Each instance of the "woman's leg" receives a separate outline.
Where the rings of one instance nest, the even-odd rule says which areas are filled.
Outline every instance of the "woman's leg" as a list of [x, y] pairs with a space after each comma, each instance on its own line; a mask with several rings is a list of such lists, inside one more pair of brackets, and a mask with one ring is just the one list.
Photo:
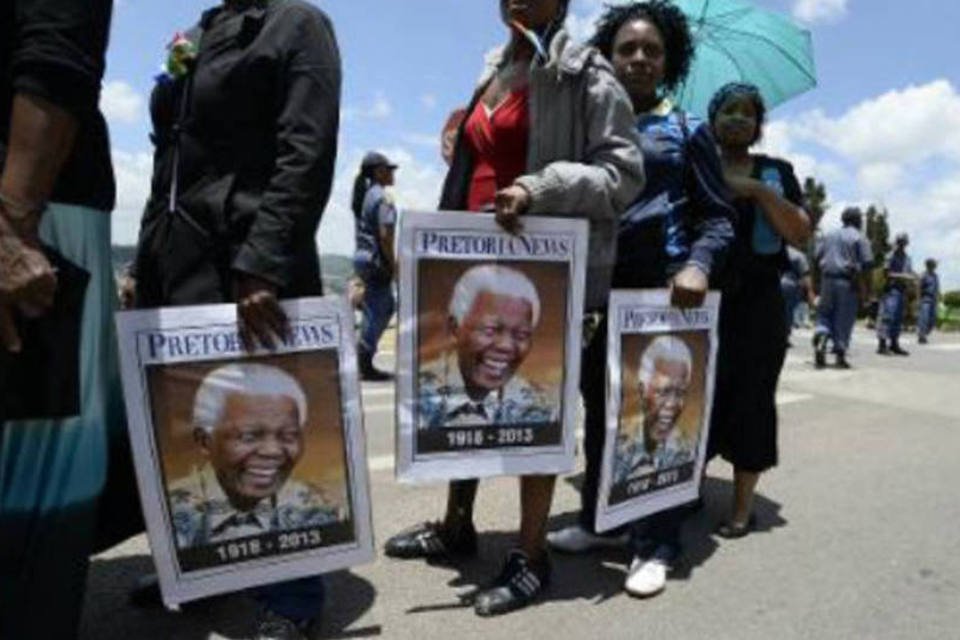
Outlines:
[[449, 482], [448, 488], [448, 497], [447, 508], [442, 527], [451, 534], [473, 526], [473, 512], [479, 481], [474, 479]]
[[731, 524], [736, 527], [746, 526], [752, 513], [755, 491], [760, 475], [760, 473], [741, 470], [735, 470], [734, 475], [734, 489], [733, 512]]
[[520, 480], [521, 508], [520, 547], [529, 558], [536, 562], [545, 556], [545, 545], [546, 525], [551, 507], [555, 484], [556, 476], [536, 475], [538, 476], [523, 476]]

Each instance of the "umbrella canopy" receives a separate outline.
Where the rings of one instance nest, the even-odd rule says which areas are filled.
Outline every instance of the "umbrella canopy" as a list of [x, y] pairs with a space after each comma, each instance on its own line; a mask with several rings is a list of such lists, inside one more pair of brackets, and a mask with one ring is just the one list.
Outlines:
[[708, 104], [717, 89], [729, 82], [740, 81], [756, 85], [770, 108], [816, 86], [816, 75], [811, 34], [798, 26], [785, 16], [759, 8], [743, 0], [673, 0], [687, 16], [694, 40], [696, 54], [686, 81], [677, 91], [675, 98], [680, 105], [697, 115], [706, 116]]

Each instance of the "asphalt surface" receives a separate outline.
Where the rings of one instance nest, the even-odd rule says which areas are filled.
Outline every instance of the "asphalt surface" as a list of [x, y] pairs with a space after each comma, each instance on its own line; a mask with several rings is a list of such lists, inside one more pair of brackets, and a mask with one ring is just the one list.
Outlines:
[[[386, 559], [329, 577], [328, 602], [320, 638], [551, 638], [791, 639], [796, 638], [933, 639], [960, 638], [960, 502], [956, 490], [960, 455], [960, 336], [936, 335], [925, 348], [905, 339], [911, 358], [877, 356], [871, 333], [858, 329], [852, 360], [855, 370], [813, 370], [808, 331], [796, 333], [779, 392], [781, 465], [761, 479], [756, 506], [760, 529], [744, 539], [728, 542], [710, 534], [726, 514], [731, 494], [731, 467], [715, 461], [705, 486], [705, 507], [684, 528], [685, 555], [661, 596], [641, 602], [621, 591], [629, 556], [619, 549], [585, 556], [554, 556], [554, 582], [545, 598], [532, 608], [496, 619], [479, 619], [459, 598], [494, 576], [519, 520], [517, 481], [503, 478], [482, 484], [476, 518], [482, 533], [479, 558], [456, 568]], [[126, 595], [138, 576], [151, 568], [146, 539], [142, 535], [94, 559], [80, 638], [95, 640], [246, 638], [255, 605], [243, 595], [231, 595], [169, 613], [161, 608], [133, 609]], [[365, 385], [364, 394], [377, 543], [411, 524], [439, 516], [445, 497], [444, 486], [403, 487], [393, 480], [393, 394], [389, 385]], [[559, 481], [550, 527], [571, 523], [578, 505], [576, 476]]]

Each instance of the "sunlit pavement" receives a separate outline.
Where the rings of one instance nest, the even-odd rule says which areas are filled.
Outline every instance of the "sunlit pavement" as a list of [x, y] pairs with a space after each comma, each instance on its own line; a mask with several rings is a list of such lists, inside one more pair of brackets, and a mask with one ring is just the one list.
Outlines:
[[[372, 637], [429, 639], [502, 638], [649, 638], [692, 639], [955, 638], [960, 628], [960, 506], [956, 488], [960, 458], [960, 336], [933, 335], [932, 344], [922, 347], [907, 339], [910, 358], [878, 357], [872, 333], [859, 329], [854, 340], [853, 370], [813, 370], [809, 331], [795, 332], [778, 398], [781, 411], [781, 465], [762, 479], [756, 506], [760, 530], [742, 540], [727, 541], [711, 536], [712, 529], [724, 517], [731, 493], [729, 465], [714, 462], [705, 489], [706, 506], [684, 529], [686, 553], [661, 596], [641, 602], [622, 593], [627, 552], [613, 551], [579, 557], [554, 556], [554, 582], [542, 603], [499, 619], [479, 619], [458, 598], [497, 573], [503, 551], [511, 545], [519, 511], [516, 480], [493, 480], [482, 485], [476, 519], [482, 534], [479, 559], [455, 568], [379, 558], [375, 564], [330, 576], [322, 638]], [[178, 613], [129, 607], [126, 595], [138, 575], [150, 569], [146, 539], [142, 535], [94, 559], [81, 638], [97, 640], [244, 638], [255, 607], [245, 596], [235, 595], [193, 605]], [[393, 393], [389, 384], [363, 386], [377, 542], [415, 522], [439, 517], [446, 493], [442, 485], [403, 487], [393, 480]], [[558, 483], [551, 527], [571, 522], [579, 500], [571, 478]], [[392, 367], [392, 341], [387, 339], [378, 364]]]

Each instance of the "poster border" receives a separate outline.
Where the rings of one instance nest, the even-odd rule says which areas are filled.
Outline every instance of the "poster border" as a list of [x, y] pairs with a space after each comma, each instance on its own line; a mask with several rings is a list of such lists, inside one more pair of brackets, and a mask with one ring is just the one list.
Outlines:
[[[575, 239], [569, 269], [571, 286], [567, 296], [567, 316], [560, 424], [562, 437], [560, 444], [531, 451], [529, 447], [509, 447], [493, 449], [469, 450], [470, 462], [464, 465], [464, 451], [457, 451], [415, 455], [416, 423], [416, 393], [419, 335], [417, 323], [406, 320], [417, 316], [418, 268], [421, 257], [415, 250], [416, 234], [423, 229], [462, 231], [500, 235], [507, 233], [496, 222], [493, 215], [467, 212], [446, 212], [408, 211], [403, 214], [398, 243], [400, 251], [396, 394], [395, 477], [403, 483], [416, 483], [475, 478], [532, 474], [563, 474], [571, 472], [575, 466], [577, 400], [578, 394], [589, 225], [587, 220], [565, 217], [523, 216], [523, 233], [571, 236]], [[496, 258], [471, 254], [449, 260], [496, 262]], [[511, 261], [548, 262], [538, 257], [516, 256]]]
[[[144, 362], [138, 339], [145, 332], [221, 326], [236, 327], [236, 304], [178, 307], [117, 312], [116, 319], [128, 426], [139, 492], [144, 511], [148, 537], [159, 579], [163, 602], [169, 609], [192, 600], [261, 585], [315, 575], [371, 562], [375, 558], [365, 432], [356, 355], [353, 311], [342, 297], [329, 296], [280, 302], [292, 321], [334, 318], [339, 326], [340, 338], [336, 347], [341, 389], [341, 417], [344, 435], [345, 459], [355, 539], [349, 543], [184, 572], [180, 570], [163, 478], [160, 447], [156, 437], [145, 368], [165, 363], [161, 361]], [[167, 364], [240, 359], [243, 351], [169, 360]], [[290, 346], [271, 351], [260, 349], [252, 356], [317, 351], [315, 347]]]
[[[597, 532], [602, 533], [665, 510], [694, 501], [699, 497], [701, 479], [706, 463], [706, 453], [709, 436], [714, 395], [721, 293], [709, 291], [702, 306], [695, 308], [710, 310], [713, 319], [707, 329], [708, 343], [702, 420], [693, 476], [683, 483], [610, 506], [609, 501], [617, 433], [619, 428], [622, 397], [622, 332], [618, 326], [621, 308], [630, 307], [646, 307], [652, 310], [677, 310], [670, 303], [670, 291], [666, 289], [653, 290], [616, 290], [611, 292], [608, 316], [608, 342], [607, 351], [605, 436], [595, 522]], [[635, 331], [627, 335], [632, 335], [655, 332]], [[704, 330], [700, 327], [689, 330]]]

